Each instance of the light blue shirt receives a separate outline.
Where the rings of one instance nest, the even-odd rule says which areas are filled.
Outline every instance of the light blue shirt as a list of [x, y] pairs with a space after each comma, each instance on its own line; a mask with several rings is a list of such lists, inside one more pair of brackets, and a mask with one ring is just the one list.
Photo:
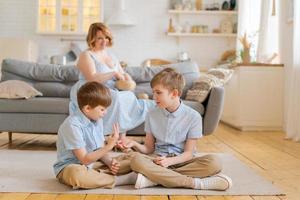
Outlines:
[[192, 138], [198, 138], [202, 137], [202, 119], [200, 114], [196, 111], [189, 107], [184, 105], [182, 101], [177, 110], [171, 113], [164, 109], [158, 107], [148, 112], [145, 123], [145, 132], [153, 135], [156, 140], [155, 143], [155, 154], [163, 156], [167, 156], [171, 154], [178, 155], [184, 153], [184, 146], [187, 139]]
[[[112, 101], [111, 105], [108, 107], [106, 115], [103, 117], [104, 131], [104, 135], [110, 135], [113, 131], [113, 124], [119, 123], [120, 131], [122, 133], [132, 129], [138, 126], [144, 122], [149, 109], [155, 108], [155, 103], [153, 100], [143, 99], [138, 99], [132, 91], [121, 91], [115, 90], [113, 84], [114, 80], [109, 81], [111, 82], [106, 82], [105, 85], [110, 88], [111, 95]], [[78, 111], [79, 109], [77, 99], [77, 93], [80, 87], [87, 82], [83, 74], [79, 72], [79, 81], [75, 84], [73, 86], [70, 93], [70, 99], [69, 110], [70, 114]], [[93, 58], [96, 68], [96, 72], [106, 72], [102, 70], [108, 69], [108, 66], [104, 66], [94, 58]], [[120, 66], [117, 61], [117, 58], [113, 54], [109, 53], [113, 60], [113, 63], [115, 63], [117, 68]]]
[[87, 118], [80, 110], [72, 115], [65, 119], [59, 128], [58, 133], [58, 137], [56, 145], [57, 147], [57, 161], [53, 166], [55, 175], [57, 176], [61, 170], [70, 164], [80, 164], [80, 162], [77, 158], [73, 153], [72, 150], [79, 149], [84, 147], [88, 153], [96, 150], [104, 146], [105, 139], [103, 133], [103, 122], [101, 118], [97, 121], [92, 121]]

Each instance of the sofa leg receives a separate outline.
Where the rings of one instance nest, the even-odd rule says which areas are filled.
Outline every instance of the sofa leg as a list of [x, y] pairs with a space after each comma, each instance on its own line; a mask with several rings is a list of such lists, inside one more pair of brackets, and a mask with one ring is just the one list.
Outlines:
[[12, 132], [8, 132], [9, 143], [13, 142], [12, 141]]

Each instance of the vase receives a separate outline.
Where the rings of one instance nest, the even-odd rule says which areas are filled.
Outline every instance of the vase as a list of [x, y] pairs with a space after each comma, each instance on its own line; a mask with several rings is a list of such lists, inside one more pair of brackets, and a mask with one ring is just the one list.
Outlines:
[[242, 57], [243, 63], [250, 63], [250, 48], [244, 48], [243, 53], [243, 59]]

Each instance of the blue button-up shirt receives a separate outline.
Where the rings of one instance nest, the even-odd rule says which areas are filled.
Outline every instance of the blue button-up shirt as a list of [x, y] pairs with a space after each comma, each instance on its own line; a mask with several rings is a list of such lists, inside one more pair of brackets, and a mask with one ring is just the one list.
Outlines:
[[196, 111], [189, 107], [185, 105], [181, 102], [181, 103], [177, 110], [171, 113], [164, 109], [158, 107], [150, 111], [149, 112], [146, 118], [145, 125], [145, 132], [153, 135], [156, 140], [155, 143], [155, 154], [163, 156], [167, 156], [171, 154], [178, 155], [184, 153], [184, 146], [187, 139], [192, 138], [198, 138], [202, 137], [202, 119], [200, 114]]
[[86, 152], [91, 152], [96, 150], [104, 146], [105, 139], [103, 133], [103, 122], [101, 118], [97, 121], [92, 121], [85, 116], [80, 110], [72, 115], [65, 119], [65, 120], [61, 125], [58, 131], [58, 137], [56, 145], [57, 147], [57, 160], [53, 167], [55, 175], [56, 175], [65, 167], [70, 164], [80, 164], [80, 162], [77, 158], [73, 153], [72, 150], [79, 149], [84, 147], [88, 151]]

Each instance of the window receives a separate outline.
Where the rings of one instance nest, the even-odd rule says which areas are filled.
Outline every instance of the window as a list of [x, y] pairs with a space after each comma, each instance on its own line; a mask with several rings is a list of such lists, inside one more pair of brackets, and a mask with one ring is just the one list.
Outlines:
[[39, 0], [38, 15], [38, 33], [45, 34], [85, 34], [88, 30], [91, 23], [102, 21], [102, 15], [103, 17], [102, 8], [102, 0]]

